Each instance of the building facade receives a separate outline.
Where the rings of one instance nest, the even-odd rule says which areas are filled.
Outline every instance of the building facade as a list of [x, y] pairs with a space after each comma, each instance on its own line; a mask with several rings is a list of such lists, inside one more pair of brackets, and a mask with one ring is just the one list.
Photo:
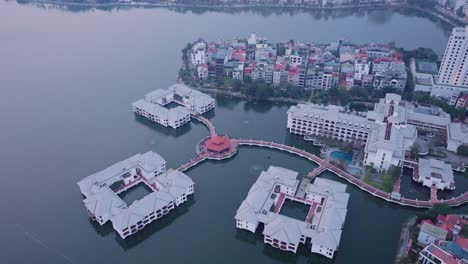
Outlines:
[[[264, 224], [264, 243], [281, 250], [296, 253], [299, 245], [310, 241], [311, 252], [320, 254], [328, 258], [332, 258], [338, 249], [342, 231], [347, 212], [347, 204], [350, 196], [346, 191], [346, 185], [325, 179], [316, 178], [314, 182], [309, 184], [304, 195], [298, 196], [297, 192], [299, 184], [297, 179], [298, 173], [284, 168], [270, 166], [268, 170], [261, 173], [259, 177], [250, 190], [246, 198], [241, 204], [235, 216], [236, 227], [255, 233], [260, 223]], [[306, 218], [302, 220], [280, 214], [283, 203], [286, 199], [303, 204], [310, 207], [309, 213]]]
[[450, 37], [443, 57], [441, 66], [439, 71], [438, 80], [438, 84], [457, 86], [468, 87], [468, 63], [467, 59], [468, 53], [468, 27], [463, 28], [454, 28]]
[[[156, 153], [150, 151], [143, 154], [138, 154], [117, 163], [101, 171], [91, 175], [81, 180], [77, 183], [81, 192], [85, 197], [83, 202], [91, 219], [102, 225], [110, 221], [115, 231], [124, 239], [129, 236], [136, 233], [152, 222], [162, 217], [179, 205], [187, 200], [187, 196], [194, 193], [194, 183], [188, 176], [179, 171], [172, 170], [166, 171], [166, 161]], [[126, 204], [118, 195], [139, 184], [144, 184], [151, 190], [150, 194], [130, 204]]]

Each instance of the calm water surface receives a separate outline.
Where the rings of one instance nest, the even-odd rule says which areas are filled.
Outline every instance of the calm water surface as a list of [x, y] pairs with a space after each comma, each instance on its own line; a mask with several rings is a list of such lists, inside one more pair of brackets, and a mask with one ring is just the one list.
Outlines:
[[[76, 182], [82, 178], [136, 153], [153, 150], [165, 157], [171, 168], [193, 157], [195, 144], [208, 133], [206, 128], [195, 122], [177, 131], [161, 128], [134, 116], [129, 104], [152, 89], [168, 86], [174, 82], [180, 63], [180, 49], [188, 42], [200, 37], [208, 39], [228, 39], [255, 31], [273, 40], [299, 39], [326, 42], [346, 38], [358, 43], [373, 41], [387, 42], [392, 41], [405, 48], [430, 47], [442, 54], [448, 35], [448, 27], [417, 14], [384, 11], [362, 12], [341, 12], [325, 15], [303, 12], [270, 12], [244, 11], [228, 13], [199, 10], [195, 12], [150, 9], [74, 12], [1, 2], [0, 7], [0, 127], [0, 163], [2, 168], [0, 190], [0, 257], [1, 263], [246, 263], [330, 263], [327, 259], [302, 251], [296, 255], [280, 252], [264, 245], [259, 234], [255, 235], [235, 229], [234, 214], [260, 172], [271, 164], [297, 170], [303, 175], [316, 166], [305, 160], [277, 151], [243, 147], [232, 160], [220, 162], [206, 162], [187, 172], [196, 183], [196, 193], [192, 199], [162, 221], [127, 241], [119, 240], [109, 226], [97, 227], [87, 217]], [[391, 263], [397, 248], [400, 227], [406, 219], [417, 211], [387, 204], [348, 186], [351, 196], [346, 224], [335, 263]], [[216, 111], [210, 115], [219, 132], [235, 137], [260, 138], [293, 145], [313, 152], [317, 151], [313, 146], [287, 134], [285, 129], [287, 104], [255, 103], [217, 97]], [[330, 178], [338, 180], [334, 175], [325, 175]]]

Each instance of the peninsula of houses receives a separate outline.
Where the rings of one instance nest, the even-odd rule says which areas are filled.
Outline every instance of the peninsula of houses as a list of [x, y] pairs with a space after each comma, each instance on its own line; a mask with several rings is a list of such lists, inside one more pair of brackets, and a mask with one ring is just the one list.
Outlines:
[[365, 45], [355, 45], [345, 41], [339, 41], [324, 45], [311, 42], [301, 42], [292, 40], [285, 43], [270, 43], [266, 39], [255, 34], [251, 34], [246, 40], [241, 38], [223, 42], [207, 42], [200, 40], [192, 44], [187, 56], [191, 59], [189, 67], [200, 82], [221, 82], [227, 78], [235, 80], [245, 81], [246, 79], [261, 80], [275, 87], [281, 87], [292, 86], [310, 90], [320, 89], [325, 90], [335, 87], [350, 88], [354, 86], [367, 87], [371, 86], [377, 88], [391, 87], [401, 90], [405, 87], [408, 75], [402, 55], [393, 48], [388, 45], [373, 43]]
[[[460, 149], [468, 148], [468, 125], [453, 119], [442, 107], [406, 100], [398, 92], [406, 88], [408, 73], [402, 55], [389, 45], [374, 44], [356, 45], [343, 41], [325, 45], [293, 41], [272, 44], [252, 33], [249, 38], [216, 43], [196, 41], [186, 52], [189, 71], [198, 84], [214, 85], [227, 79], [242, 82], [260, 81], [278, 89], [327, 90], [338, 87], [345, 89], [371, 87], [375, 89], [393, 88], [394, 93], [387, 92], [365, 111], [357, 111], [345, 106], [305, 102], [290, 106], [285, 127], [290, 133], [322, 147], [321, 157], [285, 144], [253, 139], [231, 138], [226, 135], [218, 135], [213, 124], [202, 115], [214, 109], [215, 101], [212, 97], [182, 83], [153, 91], [131, 105], [133, 112], [161, 126], [177, 129], [195, 119], [207, 126], [210, 134], [194, 147], [196, 157], [174, 169], [167, 170], [165, 159], [153, 151], [135, 155], [81, 180], [78, 185], [84, 197], [83, 202], [91, 219], [102, 225], [110, 222], [120, 238], [126, 239], [180, 206], [194, 193], [194, 181], [183, 172], [207, 159], [220, 160], [233, 157], [241, 146], [255, 146], [281, 150], [307, 159], [318, 166], [303, 178], [295, 171], [273, 165], [261, 173], [235, 214], [236, 227], [255, 233], [262, 229], [264, 243], [280, 250], [296, 253], [300, 245], [328, 258], [333, 258], [338, 250], [346, 217], [349, 197], [344, 184], [320, 178], [320, 174], [327, 170], [373, 196], [395, 204], [426, 209], [445, 202], [448, 206], [457, 206], [468, 202], [467, 191], [455, 197], [439, 199], [437, 190], [454, 190], [456, 185], [453, 171], [464, 171], [467, 158], [460, 154]], [[453, 32], [437, 76], [437, 66], [426, 61], [411, 60], [412, 77], [417, 85], [416, 89], [467, 108], [468, 97], [462, 93], [468, 90], [468, 64], [459, 57], [468, 55], [468, 29], [456, 28]], [[463, 246], [466, 241], [454, 234], [460, 231], [452, 219], [441, 216], [436, 224], [426, 221], [419, 239], [427, 245], [421, 258], [428, 263], [439, 253], [437, 237], [443, 238], [451, 231]], [[412, 169], [412, 179], [431, 189], [431, 198], [425, 201], [403, 197], [400, 191], [400, 178], [403, 166]], [[392, 171], [390, 189], [368, 183], [364, 177], [364, 170], [381, 176]], [[142, 185], [149, 192], [146, 196], [129, 202], [124, 199], [129, 190]], [[352, 144], [351, 150], [347, 152], [327, 144], [324, 139], [341, 145]], [[433, 146], [435, 134], [440, 145], [436, 150], [446, 156], [435, 156]], [[302, 216], [290, 209], [291, 205], [302, 208]], [[467, 223], [462, 217], [458, 222]]]

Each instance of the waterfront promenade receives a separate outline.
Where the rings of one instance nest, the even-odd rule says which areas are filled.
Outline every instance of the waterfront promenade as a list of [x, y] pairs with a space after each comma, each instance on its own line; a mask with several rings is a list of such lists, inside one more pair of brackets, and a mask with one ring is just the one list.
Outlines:
[[[179, 166], [177, 169], [181, 171], [187, 170], [206, 159], [214, 159], [218, 160], [233, 157], [233, 151], [237, 152], [239, 146], [248, 146], [265, 147], [287, 152], [304, 158], [315, 163], [318, 167], [306, 175], [301, 185], [305, 185], [320, 174], [326, 171], [330, 171], [334, 174], [373, 196], [384, 200], [390, 202], [405, 206], [417, 208], [429, 208], [438, 203], [444, 203], [450, 206], [458, 206], [468, 202], [468, 191], [457, 197], [443, 200], [437, 199], [437, 191], [431, 190], [431, 200], [421, 200], [404, 198], [398, 199], [392, 198], [390, 193], [386, 192], [366, 183], [347, 172], [329, 163], [317, 156], [304, 150], [299, 149], [294, 147], [274, 142], [254, 139], [233, 139], [225, 137], [228, 142], [232, 146], [231, 150], [224, 153], [215, 153], [207, 151], [201, 152], [193, 159]], [[209, 130], [210, 134], [210, 138], [217, 137], [215, 126], [207, 119], [198, 115], [193, 115], [194, 118], [202, 122]], [[399, 186], [393, 190], [400, 192]], [[297, 191], [300, 192], [301, 188]]]

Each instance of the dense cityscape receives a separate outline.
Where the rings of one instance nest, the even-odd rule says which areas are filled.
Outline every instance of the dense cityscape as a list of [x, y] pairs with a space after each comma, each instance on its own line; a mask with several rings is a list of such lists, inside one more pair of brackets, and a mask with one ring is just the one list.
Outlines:
[[[437, 190], [452, 190], [456, 188], [453, 171], [465, 172], [465, 165], [468, 146], [468, 126], [463, 123], [468, 105], [468, 67], [464, 60], [468, 54], [468, 28], [453, 28], [441, 63], [430, 51], [414, 57], [417, 53], [398, 50], [393, 45], [374, 43], [363, 45], [352, 44], [348, 41], [339, 41], [328, 44], [305, 43], [292, 40], [284, 43], [271, 43], [266, 39], [253, 33], [247, 38], [237, 38], [230, 41], [210, 42], [199, 40], [189, 44], [182, 50], [184, 65], [179, 74], [182, 81], [208, 92], [220, 91], [231, 96], [246, 96], [256, 99], [277, 100], [277, 96], [286, 97], [296, 97], [301, 103], [288, 109], [288, 127], [290, 133], [298, 135], [322, 148], [322, 157], [366, 183], [388, 193], [391, 200], [405, 201], [400, 192], [400, 176], [405, 168], [412, 169], [412, 179], [431, 189], [431, 202], [438, 201]], [[442, 206], [429, 216], [419, 218], [420, 230], [415, 223], [412, 230], [413, 242], [406, 245], [407, 249], [398, 259], [399, 263], [410, 262], [431, 263], [435, 258], [444, 261], [440, 263], [465, 263], [468, 237], [463, 225], [468, 223], [463, 216], [436, 214], [448, 211]], [[352, 110], [349, 104], [335, 105], [323, 105], [314, 103], [314, 94], [328, 92], [334, 89], [344, 94], [361, 91], [381, 90], [386, 94], [367, 112]], [[414, 94], [427, 98], [436, 98], [448, 109], [458, 109], [460, 116], [451, 116], [441, 107], [418, 101]], [[399, 94], [404, 94], [415, 101], [404, 101]], [[352, 151], [351, 161], [342, 158]], [[242, 227], [247, 223], [238, 222]], [[372, 99], [364, 103], [373, 103]]]
[[[159, 261], [166, 263], [327, 263], [468, 264], [468, 0], [62, 0], [27, 0], [0, 2], [0, 14], [8, 23], [0, 24], [3, 42], [0, 84], [5, 88], [0, 104], [5, 137], [0, 137], [0, 155], [5, 163], [0, 208], [9, 212], [0, 222], [5, 228], [0, 255], [1, 263], [140, 263]], [[268, 10], [278, 10], [264, 15], [248, 11], [230, 12], [226, 10]], [[347, 11], [345, 17], [311, 15]], [[281, 13], [286, 9], [302, 11]]]

